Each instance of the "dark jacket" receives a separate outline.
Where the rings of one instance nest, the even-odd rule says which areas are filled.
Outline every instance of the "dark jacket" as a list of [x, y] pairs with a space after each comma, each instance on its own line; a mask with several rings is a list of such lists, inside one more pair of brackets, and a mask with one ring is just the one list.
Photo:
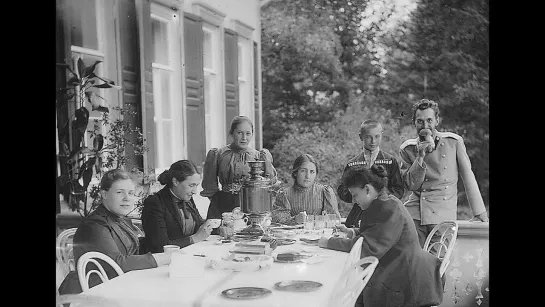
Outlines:
[[364, 211], [363, 211], [357, 203], [354, 203], [344, 223], [346, 227], [353, 228], [360, 228], [360, 221]]
[[[74, 246], [73, 251], [76, 263], [83, 254], [92, 251], [103, 253], [113, 259], [121, 268], [125, 272], [135, 270], [153, 268], [158, 266], [151, 253], [138, 255], [139, 247], [138, 239], [135, 228], [129, 218], [121, 218], [110, 212], [103, 206], [99, 205], [97, 209], [83, 220], [74, 235], [73, 242]], [[76, 270], [68, 274], [59, 288], [59, 294], [76, 294], [82, 292]], [[109, 278], [113, 278], [118, 275], [112, 267], [103, 261], [99, 260], [106, 272]], [[92, 274], [89, 280], [90, 288], [102, 282], [96, 274]], [[94, 266], [92, 263], [87, 266], [88, 270], [92, 269]]]
[[[404, 187], [398, 162], [394, 156], [385, 152], [380, 150], [375, 161], [375, 164], [384, 166], [388, 173], [388, 181], [387, 186], [388, 190], [388, 194], [392, 194], [400, 200], [403, 196], [404, 192]], [[349, 160], [343, 171], [343, 175], [347, 170], [348, 168], [360, 165], [364, 165], [368, 166], [368, 162], [365, 160], [364, 153], [363, 150], [360, 154]], [[352, 196], [346, 186], [345, 188], [342, 184], [337, 188], [337, 193], [340, 199], [348, 203], [352, 203]]]
[[155, 252], [163, 252], [163, 245], [177, 245], [183, 248], [191, 244], [190, 236], [194, 234], [204, 222], [195, 205], [193, 199], [186, 203], [188, 212], [190, 213], [195, 223], [191, 232], [184, 232], [184, 219], [182, 219], [179, 209], [173, 201], [169, 188], [166, 186], [156, 193], [147, 197], [144, 202], [142, 213], [142, 225], [145, 235], [146, 247], [148, 251]]
[[374, 256], [379, 259], [379, 264], [363, 292], [363, 303], [365, 307], [382, 306], [409, 306], [440, 305], [443, 298], [443, 286], [439, 271], [440, 265], [439, 259], [423, 250], [420, 246], [414, 223], [408, 212], [399, 199], [383, 193], [363, 213], [360, 228], [356, 230], [356, 236], [352, 239], [330, 238], [327, 248], [349, 252], [354, 243], [360, 236], [364, 238], [362, 248], [361, 257]]

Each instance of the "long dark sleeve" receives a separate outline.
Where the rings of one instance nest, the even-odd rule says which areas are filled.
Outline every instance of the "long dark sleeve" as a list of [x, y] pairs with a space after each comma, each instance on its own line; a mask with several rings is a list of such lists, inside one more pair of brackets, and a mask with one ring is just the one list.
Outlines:
[[157, 264], [151, 253], [149, 253], [142, 255], [124, 255], [119, 249], [108, 226], [106, 221], [94, 220], [82, 223], [78, 230], [78, 236], [74, 238], [74, 254], [79, 256], [91, 251], [96, 251], [105, 254], [114, 260], [121, 268], [125, 272], [133, 270], [145, 269], [157, 267]]
[[392, 164], [390, 168], [390, 172], [391, 172], [388, 177], [388, 188], [391, 193], [399, 199], [403, 198], [404, 190], [404, 186], [403, 181], [401, 175], [400, 168], [396, 159], [392, 157]]
[[147, 248], [153, 252], [163, 252], [163, 245], [176, 245], [183, 247], [190, 245], [191, 241], [190, 236], [174, 239], [170, 239], [168, 236], [167, 228], [163, 210], [167, 210], [160, 202], [159, 198], [155, 196], [150, 196], [144, 201], [142, 215], [142, 224], [146, 236]]
[[[352, 196], [350, 192], [347, 187], [345, 187], [342, 183], [338, 186], [337, 190], [337, 194], [341, 200], [342, 200], [347, 203], [352, 203]], [[346, 165], [343, 171], [343, 177], [348, 168]]]

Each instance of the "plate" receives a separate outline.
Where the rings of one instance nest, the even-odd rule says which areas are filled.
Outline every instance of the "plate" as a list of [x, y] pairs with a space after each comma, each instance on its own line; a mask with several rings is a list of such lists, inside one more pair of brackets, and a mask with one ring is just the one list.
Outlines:
[[312, 238], [300, 238], [299, 240], [304, 243], [313, 245], [317, 245], [319, 240], [319, 238], [313, 239], [315, 238], [310, 239]]
[[278, 259], [278, 254], [274, 256], [274, 260], [275, 262], [284, 263], [300, 263], [302, 259], [310, 257], [306, 255], [302, 255], [298, 253], [294, 253], [288, 252], [286, 253], [279, 253], [282, 254], [293, 254], [293, 260], [282, 259]]
[[287, 280], [289, 281], [285, 281], [279, 282], [275, 284], [275, 288], [278, 290], [284, 291], [303, 292], [307, 292], [314, 291], [318, 289], [322, 286], [322, 284], [318, 282], [302, 280]]
[[278, 246], [285, 245], [290, 245], [295, 243], [297, 241], [293, 239], [284, 238], [275, 239]]
[[263, 297], [268, 295], [272, 293], [272, 291], [268, 289], [256, 287], [240, 287], [238, 288], [233, 288], [222, 291], [222, 295], [228, 298], [235, 299], [255, 299]]
[[304, 225], [302, 224], [299, 224], [295, 225], [286, 225], [270, 226], [269, 229], [278, 230], [288, 230], [299, 229], [303, 228]]

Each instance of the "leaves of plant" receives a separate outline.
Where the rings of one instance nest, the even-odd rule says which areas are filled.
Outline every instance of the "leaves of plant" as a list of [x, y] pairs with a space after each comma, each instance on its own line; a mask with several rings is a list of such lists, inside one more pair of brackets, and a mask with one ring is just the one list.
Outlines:
[[88, 124], [89, 118], [89, 112], [87, 108], [83, 107], [81, 107], [75, 111], [75, 118], [76, 116], [75, 122], [76, 128], [80, 133], [84, 134]]
[[95, 151], [99, 151], [102, 149], [104, 142], [104, 138], [102, 134], [97, 134], [93, 140], [93, 150]]
[[83, 188], [86, 190], [92, 178], [93, 172], [93, 167], [96, 161], [96, 157], [92, 157], [84, 164], [85, 168], [85, 169], [82, 175], [83, 181]]
[[113, 83], [109, 84], [108, 83], [104, 83], [102, 84], [94, 85], [91, 87], [100, 88], [111, 88]]
[[98, 107], [93, 106], [92, 110], [95, 111], [103, 112], [108, 113], [109, 111], [110, 110], [106, 107], [102, 106], [96, 106]]
[[74, 73], [71, 78], [66, 82], [68, 85], [72, 85], [76, 86], [80, 84], [80, 80]]
[[116, 84], [114, 82], [110, 80], [96, 75], [97, 74], [91, 73], [89, 76], [90, 80], [92, 78], [97, 78], [109, 84], [114, 85]]
[[95, 69], [97, 64], [103, 62], [99, 60], [98, 59], [95, 63], [90, 66], [84, 68], [82, 77], [88, 77], [93, 73]]
[[85, 65], [82, 59], [80, 58], [78, 58], [77, 64], [78, 74], [79, 76], [83, 76], [83, 73], [85, 69]]

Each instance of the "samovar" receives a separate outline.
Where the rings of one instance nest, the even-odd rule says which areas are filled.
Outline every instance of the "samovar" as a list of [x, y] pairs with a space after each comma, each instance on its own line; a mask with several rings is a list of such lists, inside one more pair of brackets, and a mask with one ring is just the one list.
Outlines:
[[265, 161], [259, 160], [257, 161], [249, 161], [248, 163], [250, 167], [250, 176], [242, 181], [242, 185], [239, 192], [240, 209], [246, 214], [251, 225], [241, 231], [243, 233], [262, 235], [264, 234], [264, 229], [270, 225], [271, 220], [272, 194], [270, 190], [272, 183], [270, 178], [261, 176], [264, 172]]

